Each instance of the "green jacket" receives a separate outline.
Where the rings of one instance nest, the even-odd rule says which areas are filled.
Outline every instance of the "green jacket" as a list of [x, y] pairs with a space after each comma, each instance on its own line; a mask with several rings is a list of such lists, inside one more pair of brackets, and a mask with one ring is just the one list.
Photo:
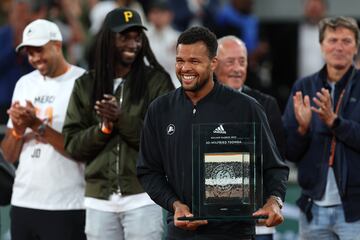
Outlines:
[[[144, 191], [137, 178], [136, 173], [136, 163], [138, 155], [140, 140], [140, 136], [143, 125], [144, 118], [149, 105], [154, 99], [168, 92], [174, 88], [170, 79], [164, 74], [147, 66], [145, 76], [148, 76], [148, 88], [145, 94], [138, 104], [129, 103], [129, 87], [127, 83], [131, 80], [131, 73], [125, 78], [123, 94], [122, 113], [113, 130], [112, 134], [108, 135], [102, 133], [99, 126], [101, 119], [97, 116], [92, 103], [92, 99], [94, 80], [92, 73], [86, 73], [76, 81], [73, 90], [68, 107], [63, 132], [65, 139], [65, 149], [76, 160], [86, 162], [85, 178], [86, 180], [86, 196], [102, 199], [107, 199], [116, 190], [119, 183], [122, 195], [127, 195], [140, 193]], [[116, 91], [115, 96], [119, 100], [121, 91]], [[118, 166], [118, 174], [116, 169]]]

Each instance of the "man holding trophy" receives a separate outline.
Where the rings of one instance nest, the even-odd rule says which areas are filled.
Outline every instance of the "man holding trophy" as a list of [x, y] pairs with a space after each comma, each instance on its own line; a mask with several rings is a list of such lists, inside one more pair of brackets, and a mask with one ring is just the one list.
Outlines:
[[268, 226], [276, 226], [284, 221], [280, 210], [285, 196], [288, 167], [285, 166], [277, 149], [263, 110], [255, 100], [243, 94], [234, 91], [213, 81], [213, 73], [217, 64], [217, 40], [215, 35], [204, 27], [192, 27], [181, 34], [178, 38], [176, 60], [176, 74], [183, 86], [176, 90], [155, 100], [149, 107], [145, 121], [141, 139], [140, 154], [137, 166], [137, 174], [145, 190], [156, 203], [169, 211], [167, 220], [168, 232], [167, 239], [253, 239], [256, 220]]

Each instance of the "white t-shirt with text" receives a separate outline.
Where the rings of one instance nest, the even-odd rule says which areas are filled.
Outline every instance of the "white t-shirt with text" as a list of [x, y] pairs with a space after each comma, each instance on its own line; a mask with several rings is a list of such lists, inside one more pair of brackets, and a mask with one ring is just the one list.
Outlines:
[[[21, 151], [13, 189], [11, 204], [15, 206], [29, 208], [45, 210], [63, 210], [84, 209], [84, 190], [85, 186], [84, 173], [84, 164], [70, 159], [64, 156], [54, 149], [52, 145], [33, 139], [24, 143]], [[55, 78], [44, 77], [36, 70], [20, 78], [16, 85], [13, 96], [12, 102], [19, 101], [21, 105], [25, 105], [27, 100], [31, 101], [36, 109], [38, 117], [42, 120], [46, 120], [47, 124], [55, 130], [61, 133], [64, 122], [68, 104], [71, 95], [75, 80], [83, 74], [86, 70], [72, 65], [69, 70], [64, 74]], [[12, 121], [9, 119], [7, 126], [12, 129]], [[26, 133], [32, 132], [32, 129], [27, 129]]]

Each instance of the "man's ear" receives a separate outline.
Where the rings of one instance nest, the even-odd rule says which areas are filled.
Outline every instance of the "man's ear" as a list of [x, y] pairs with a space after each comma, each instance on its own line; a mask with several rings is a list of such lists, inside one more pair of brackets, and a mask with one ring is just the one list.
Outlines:
[[54, 41], [54, 45], [58, 51], [62, 51], [62, 42], [60, 41]]
[[218, 64], [218, 60], [216, 56], [212, 58], [211, 61], [211, 67], [212, 71], [216, 71], [215, 70]]

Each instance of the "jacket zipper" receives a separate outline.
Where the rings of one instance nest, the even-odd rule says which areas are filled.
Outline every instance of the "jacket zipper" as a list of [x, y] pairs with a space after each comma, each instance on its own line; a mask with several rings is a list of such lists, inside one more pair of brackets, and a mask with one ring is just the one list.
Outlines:
[[[120, 137], [119, 135], [117, 136], [118, 142], [117, 140], [117, 145], [116, 150], [117, 148], [116, 165], [116, 171], [117, 183], [117, 187], [116, 194], [120, 196], [121, 195], [120, 180]], [[121, 87], [120, 94], [119, 103], [120, 109], [122, 106], [123, 100], [124, 82], [125, 81], [122, 81], [119, 87]]]

